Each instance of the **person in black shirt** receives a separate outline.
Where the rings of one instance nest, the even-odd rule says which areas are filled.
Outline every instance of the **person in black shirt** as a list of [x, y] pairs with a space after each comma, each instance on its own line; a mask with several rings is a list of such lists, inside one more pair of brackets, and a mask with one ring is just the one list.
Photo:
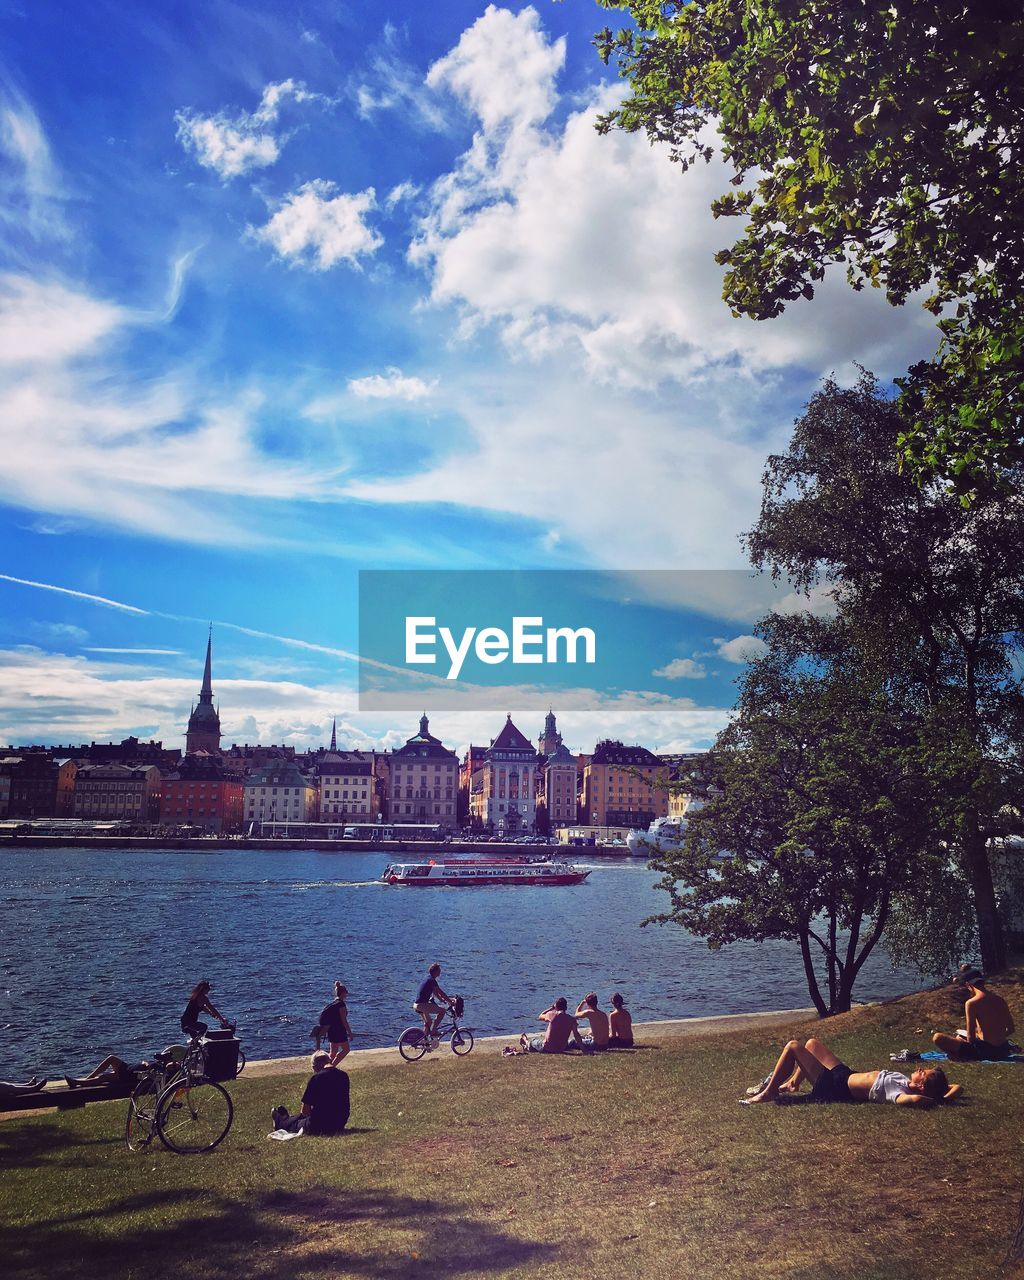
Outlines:
[[[413, 1007], [422, 1019], [425, 1036], [431, 1039], [436, 1038], [436, 1033], [447, 1008], [451, 1006], [452, 1001], [442, 989], [438, 981], [441, 970], [440, 964], [435, 963], [430, 966], [427, 977], [420, 986]], [[442, 1004], [436, 1003], [435, 996], [446, 1003]]]
[[207, 1013], [219, 1020], [222, 1027], [229, 1027], [229, 1023], [210, 1002], [208, 995], [212, 983], [204, 979], [199, 982], [193, 990], [180, 1020], [182, 1031], [189, 1035], [202, 1036], [208, 1029], [207, 1024], [199, 1020], [200, 1013]]
[[331, 1065], [329, 1056], [321, 1051], [312, 1056], [311, 1065], [313, 1073], [307, 1084], [302, 1097], [301, 1112], [292, 1118], [285, 1106], [274, 1108], [271, 1119], [276, 1129], [284, 1129], [293, 1132], [303, 1131], [310, 1135], [329, 1136], [341, 1134], [344, 1130], [350, 1114], [349, 1079], [347, 1073]]
[[332, 1066], [337, 1065], [348, 1053], [350, 1049], [351, 1030], [347, 1015], [347, 1006], [345, 998], [349, 992], [342, 982], [338, 981], [334, 983], [335, 999], [320, 1012], [319, 1024], [326, 1032], [331, 1049], [330, 1060]]

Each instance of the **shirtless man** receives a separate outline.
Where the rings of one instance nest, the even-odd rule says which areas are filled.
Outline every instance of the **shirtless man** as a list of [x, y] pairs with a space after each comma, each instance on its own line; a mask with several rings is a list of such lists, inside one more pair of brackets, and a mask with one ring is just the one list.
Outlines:
[[583, 999], [578, 1006], [574, 1016], [578, 1019], [582, 1018], [589, 1021], [592, 1046], [595, 1050], [602, 1050], [607, 1048], [610, 1034], [610, 1027], [608, 1015], [598, 1008], [598, 999], [596, 993], [589, 993]]
[[565, 997], [559, 997], [554, 1003], [538, 1015], [538, 1019], [548, 1024], [544, 1036], [529, 1037], [524, 1031], [520, 1038], [521, 1050], [528, 1052], [541, 1052], [550, 1054], [566, 1052], [573, 1041], [580, 1050], [584, 1047], [575, 1017], [567, 1013], [567, 1001]]
[[932, 1035], [933, 1043], [951, 1059], [961, 1061], [1006, 1060], [1011, 1054], [1009, 1038], [1016, 1028], [1006, 1001], [1000, 996], [986, 989], [984, 975], [977, 969], [964, 964], [954, 980], [955, 984], [969, 987], [970, 995], [965, 1004], [966, 1037], [937, 1032]]
[[816, 1102], [891, 1102], [905, 1106], [930, 1107], [957, 1096], [961, 1086], [949, 1086], [944, 1073], [936, 1068], [915, 1070], [911, 1077], [889, 1070], [854, 1072], [844, 1064], [821, 1042], [813, 1038], [802, 1045], [796, 1040], [789, 1041], [782, 1051], [775, 1068], [762, 1089], [753, 1097], [740, 1100], [745, 1105], [773, 1102], [783, 1093], [795, 1093], [805, 1078], [812, 1084], [810, 1099]]

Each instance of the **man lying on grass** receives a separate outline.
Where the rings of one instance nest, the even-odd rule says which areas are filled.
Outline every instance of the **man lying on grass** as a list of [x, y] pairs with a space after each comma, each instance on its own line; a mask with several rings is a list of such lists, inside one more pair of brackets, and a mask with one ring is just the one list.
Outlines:
[[786, 1044], [773, 1071], [753, 1097], [739, 1100], [746, 1105], [776, 1101], [782, 1094], [796, 1094], [805, 1079], [811, 1082], [810, 1101], [826, 1103], [839, 1102], [891, 1102], [905, 1106], [929, 1107], [951, 1100], [961, 1092], [962, 1085], [949, 1085], [943, 1072], [939, 1068], [918, 1069], [909, 1077], [899, 1072], [883, 1069], [855, 1073], [819, 1040], [811, 1038], [803, 1045], [793, 1039]]

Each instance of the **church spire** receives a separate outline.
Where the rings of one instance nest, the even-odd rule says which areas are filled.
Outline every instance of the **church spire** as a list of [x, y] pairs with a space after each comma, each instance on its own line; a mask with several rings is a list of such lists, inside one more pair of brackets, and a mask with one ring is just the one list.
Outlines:
[[329, 751], [333, 752], [337, 752], [336, 725], [336, 717], [332, 722], [332, 731]]
[[202, 701], [203, 695], [207, 695], [208, 700], [212, 700], [212, 624], [210, 624], [206, 654], [203, 681], [200, 696]]
[[198, 701], [194, 706], [189, 719], [186, 737], [186, 753], [190, 754], [200, 750], [213, 754], [219, 754], [221, 732], [220, 727], [219, 710], [214, 706], [212, 684], [212, 624], [211, 624], [207, 643], [203, 679]]

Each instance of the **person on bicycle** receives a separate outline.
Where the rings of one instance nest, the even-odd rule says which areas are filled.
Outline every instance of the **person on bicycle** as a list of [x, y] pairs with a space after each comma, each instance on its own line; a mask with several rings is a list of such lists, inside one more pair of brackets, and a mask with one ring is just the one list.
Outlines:
[[336, 981], [334, 985], [335, 999], [321, 1011], [319, 1018], [319, 1026], [326, 1030], [330, 1048], [330, 1065], [335, 1066], [350, 1052], [351, 1029], [348, 1020], [346, 998], [348, 991], [343, 983]]
[[208, 1029], [208, 1025], [198, 1019], [201, 1013], [206, 1013], [218, 1019], [222, 1027], [226, 1028], [230, 1026], [229, 1021], [213, 1006], [208, 997], [212, 983], [204, 979], [197, 984], [190, 995], [188, 1003], [181, 1017], [180, 1023], [183, 1032], [190, 1036], [201, 1037]]
[[[431, 1039], [437, 1039], [437, 1031], [447, 1009], [453, 1005], [453, 999], [444, 992], [438, 981], [441, 971], [441, 965], [435, 962], [429, 968], [427, 977], [420, 986], [413, 1008], [421, 1018], [426, 1036]], [[444, 1004], [436, 1003], [435, 997], [439, 998]]]

